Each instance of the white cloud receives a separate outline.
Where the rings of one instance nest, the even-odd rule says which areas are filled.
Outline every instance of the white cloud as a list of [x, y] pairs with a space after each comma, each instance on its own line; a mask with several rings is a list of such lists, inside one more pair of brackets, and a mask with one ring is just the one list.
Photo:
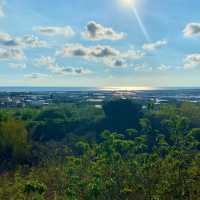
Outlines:
[[188, 23], [183, 31], [184, 36], [187, 37], [193, 37], [200, 36], [200, 23], [189, 23], [189, 25]]
[[25, 57], [24, 53], [21, 49], [13, 48], [5, 49], [7, 48], [0, 48], [0, 59], [4, 59], [8, 60], [12, 59], [17, 60], [21, 60], [25, 59]]
[[167, 45], [168, 41], [167, 43], [167, 40], [163, 39], [164, 40], [160, 40], [153, 43], [147, 43], [143, 45], [143, 49], [147, 51], [154, 51], [163, 47]]
[[19, 47], [20, 45], [20, 44], [18, 40], [7, 33], [4, 33], [0, 32], [0, 45], [6, 47], [11, 47], [11, 48], [15, 47]]
[[9, 67], [15, 69], [25, 69], [27, 67], [25, 63], [9, 63]]
[[90, 48], [84, 46], [80, 44], [76, 43], [77, 44], [66, 44], [64, 48], [62, 49], [60, 53], [65, 57], [66, 56], [72, 56], [87, 57], [90, 53]]
[[30, 73], [32, 74], [28, 74], [24, 75], [25, 78], [32, 79], [45, 79], [51, 77], [47, 74], [37, 73]]
[[31, 35], [27, 35], [25, 36], [20, 39], [19, 38], [19, 42], [20, 42], [22, 46], [27, 47], [33, 47], [31, 48], [39, 47], [37, 48], [42, 47], [47, 47], [47, 42], [39, 39], [38, 37]]
[[117, 50], [109, 46], [105, 46], [99, 45], [91, 47], [86, 47], [80, 44], [66, 44], [64, 48], [57, 54], [60, 54], [65, 57], [75, 56], [87, 58], [86, 59], [102, 58], [113, 57], [119, 55], [120, 52]]
[[53, 72], [58, 75], [85, 75], [93, 73], [89, 70], [82, 67], [58, 67], [56, 68], [55, 68]]
[[186, 69], [190, 69], [200, 66], [200, 53], [195, 53], [197, 54], [191, 54], [186, 56], [184, 60], [184, 68]]
[[0, 59], [5, 59], [9, 60], [10, 59], [21, 60], [25, 59], [25, 55], [22, 49], [21, 50], [20, 42], [16, 39], [14, 38], [10, 35], [9, 34], [0, 32]]
[[33, 48], [46, 47], [47, 45], [47, 43], [34, 36], [30, 35], [25, 36], [21, 38], [19, 37], [14, 37], [7, 33], [4, 33], [0, 32], [0, 59], [8, 59], [6, 60], [12, 59], [21, 60], [25, 59], [25, 55], [23, 49], [28, 48]]
[[112, 67], [129, 67], [128, 62], [137, 60], [142, 59], [145, 55], [145, 53], [141, 51], [134, 50], [130, 50], [123, 52], [119, 51], [119, 50], [112, 47], [111, 46], [101, 45], [87, 47], [77, 43], [78, 44], [66, 44], [64, 48], [61, 51], [57, 52], [57, 56], [59, 55], [63, 57], [82, 57], [83, 59], [97, 61], [97, 62], [101, 62], [106, 65]]
[[137, 60], [143, 58], [145, 55], [145, 53], [141, 51], [137, 50], [128, 50], [127, 52], [121, 53], [120, 54], [123, 59], [130, 60]]
[[135, 64], [137, 65], [133, 65], [133, 69], [136, 71], [141, 72], [148, 72], [153, 70], [153, 68], [148, 66], [147, 64]]
[[92, 72], [93, 71], [80, 67], [79, 68], [75, 68], [74, 70], [75, 74], [82, 75], [91, 74]]
[[85, 39], [92, 40], [120, 40], [124, 38], [125, 36], [125, 34], [121, 32], [122, 33], [119, 33], [115, 32], [112, 28], [108, 27], [105, 27], [100, 24], [99, 24], [94, 21], [90, 21], [87, 25], [86, 27], [86, 31], [82, 33], [82, 35]]
[[60, 75], [83, 75], [90, 74], [91, 72], [91, 71], [82, 67], [66, 67], [60, 66], [60, 65], [56, 63], [56, 59], [52, 57], [48, 56], [42, 56], [39, 58], [34, 59], [34, 64], [38, 66], [47, 66], [47, 67], [53, 74]]
[[0, 36], [0, 40], [1, 42], [8, 41], [12, 39], [10, 35], [6, 33], [2, 33], [1, 31]]
[[131, 66], [130, 61], [134, 61], [142, 59], [145, 55], [146, 54], [140, 51], [130, 50], [126, 51], [128, 52], [122, 52], [118, 53], [118, 55], [111, 57], [106, 58], [104, 59], [104, 63], [108, 66], [112, 67], [121, 68], [119, 67], [123, 68]]
[[101, 58], [116, 57], [127, 60], [133, 60], [142, 59], [140, 58], [144, 57], [145, 53], [140, 51], [129, 50], [126, 52], [121, 52], [118, 50], [110, 46], [106, 45], [100, 45], [88, 47], [82, 45], [77, 43], [73, 44], [66, 44], [64, 48], [61, 51], [57, 52], [57, 55], [61, 55], [65, 57], [73, 57], [71, 56], [83, 57], [87, 59], [97, 58]]
[[34, 59], [34, 64], [37, 66], [47, 66], [51, 68], [51, 66], [52, 68], [54, 64], [55, 66], [55, 58], [48, 56], [42, 56], [39, 58]]
[[118, 59], [112, 58], [110, 59], [105, 59], [104, 62], [107, 66], [115, 68], [123, 68], [128, 66], [127, 63], [128, 62], [124, 59], [119, 59], [121, 58]]
[[62, 27], [51, 26], [45, 27], [40, 26], [38, 27], [34, 27], [33, 30], [38, 33], [43, 35], [52, 36], [60, 35], [61, 37], [61, 35], [67, 37], [69, 37], [74, 36], [75, 32], [74, 31], [70, 26]]
[[16, 37], [12, 36], [7, 33], [4, 33], [0, 32], [0, 46], [2, 46], [6, 48], [29, 48], [29, 47], [33, 48], [46, 47], [47, 45], [48, 44], [44, 41], [39, 39], [39, 38], [32, 35], [27, 35], [21, 38], [20, 37]]
[[39, 58], [34, 59], [34, 65], [38, 67], [39, 66], [46, 66], [48, 69], [49, 70], [53, 73], [57, 74], [61, 74], [61, 67], [56, 63], [56, 59], [54, 57], [46, 56], [42, 56]]
[[171, 66], [163, 64], [161, 64], [158, 68], [158, 70], [163, 71], [165, 71], [171, 69]]
[[111, 57], [119, 55], [119, 51], [109, 46], [105, 46], [99, 45], [97, 46], [92, 49], [91, 48], [90, 56], [97, 58]]

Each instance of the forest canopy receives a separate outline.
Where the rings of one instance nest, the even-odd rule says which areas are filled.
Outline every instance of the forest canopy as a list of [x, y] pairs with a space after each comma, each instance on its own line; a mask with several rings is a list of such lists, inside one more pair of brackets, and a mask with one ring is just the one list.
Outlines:
[[53, 105], [42, 108], [22, 108], [1, 110], [0, 117], [0, 199], [56, 199], [63, 200], [68, 199], [77, 200], [86, 199], [91, 200], [102, 199], [136, 199], [140, 200], [185, 199], [200, 199], [200, 105], [186, 102], [182, 103], [166, 103], [155, 106], [148, 102], [140, 102], [127, 100], [114, 100], [105, 102], [102, 108], [97, 108], [90, 104], [69, 104]]

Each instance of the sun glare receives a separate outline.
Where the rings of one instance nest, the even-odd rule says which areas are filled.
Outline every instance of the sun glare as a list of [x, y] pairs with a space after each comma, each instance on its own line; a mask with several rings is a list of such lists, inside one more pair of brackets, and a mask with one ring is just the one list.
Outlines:
[[122, 5], [126, 7], [131, 7], [135, 6], [135, 0], [121, 0]]

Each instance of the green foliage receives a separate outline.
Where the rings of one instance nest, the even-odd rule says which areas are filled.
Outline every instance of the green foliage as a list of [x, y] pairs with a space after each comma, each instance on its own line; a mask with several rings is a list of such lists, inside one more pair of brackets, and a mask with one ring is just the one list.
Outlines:
[[18, 162], [25, 162], [29, 154], [29, 146], [27, 136], [28, 138], [28, 134], [26, 130], [23, 122], [12, 119], [8, 119], [10, 120], [5, 121], [0, 124], [0, 157], [3, 162], [9, 161]]
[[40, 183], [37, 181], [29, 181], [25, 184], [24, 189], [24, 193], [29, 194], [33, 193], [37, 193], [41, 195], [45, 193], [46, 190], [46, 186], [45, 185]]
[[190, 131], [190, 135], [199, 142], [200, 142], [200, 128], [194, 128]]
[[[109, 199], [124, 200], [194, 200], [200, 200], [200, 117], [200, 108], [198, 104], [184, 103], [180, 105], [168, 104], [156, 107], [150, 102], [148, 109], [144, 111], [139, 103], [126, 100], [115, 100], [117, 101], [106, 102], [102, 110], [98, 110], [91, 105], [60, 105], [39, 110], [35, 109], [23, 110], [13, 110], [0, 113], [0, 199], [7, 200], [37, 200], [81, 200], [85, 199], [92, 200], [105, 200]], [[5, 163], [15, 167], [9, 167]]]

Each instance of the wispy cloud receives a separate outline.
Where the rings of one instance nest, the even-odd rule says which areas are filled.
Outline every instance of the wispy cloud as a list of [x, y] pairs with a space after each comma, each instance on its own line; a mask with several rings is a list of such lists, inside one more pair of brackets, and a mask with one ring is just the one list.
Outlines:
[[28, 74], [24, 75], [25, 78], [30, 79], [45, 79], [50, 77], [51, 76], [47, 74], [37, 73], [30, 73], [32, 74]]
[[143, 49], [147, 51], [154, 51], [163, 47], [167, 45], [168, 41], [167, 43], [167, 40], [163, 39], [164, 40], [159, 40], [153, 43], [147, 43], [143, 45]]
[[25, 63], [9, 63], [9, 67], [13, 69], [25, 69], [27, 67]]
[[138, 60], [144, 57], [145, 56], [145, 52], [143, 52], [139, 50], [129, 50], [126, 52], [121, 52], [120, 54], [123, 59], [130, 60]]
[[161, 64], [157, 69], [161, 71], [166, 71], [172, 68], [171, 67], [170, 65]]
[[135, 71], [142, 72], [149, 72], [153, 70], [153, 68], [149, 66], [145, 63], [141, 64], [136, 64], [132, 66]]
[[25, 36], [20, 39], [19, 40], [19, 44], [20, 42], [22, 46], [27, 47], [35, 48], [46, 47], [48, 46], [46, 41], [41, 40], [37, 37], [32, 35], [27, 35]]
[[54, 36], [59, 35], [57, 36], [61, 35], [59, 36], [69, 37], [74, 36], [75, 33], [73, 29], [69, 26], [62, 27], [52, 26], [37, 26], [39, 27], [34, 27], [33, 30], [38, 33], [43, 35], [50, 36]]
[[53, 70], [54, 73], [58, 75], [85, 75], [90, 74], [93, 72], [90, 70], [86, 69], [82, 67], [59, 67], [55, 68], [55, 70]]
[[34, 65], [37, 66], [48, 66], [50, 68], [54, 66], [55, 65], [55, 61], [56, 61], [54, 57], [46, 56], [40, 56], [42, 57], [36, 58], [34, 60]]

